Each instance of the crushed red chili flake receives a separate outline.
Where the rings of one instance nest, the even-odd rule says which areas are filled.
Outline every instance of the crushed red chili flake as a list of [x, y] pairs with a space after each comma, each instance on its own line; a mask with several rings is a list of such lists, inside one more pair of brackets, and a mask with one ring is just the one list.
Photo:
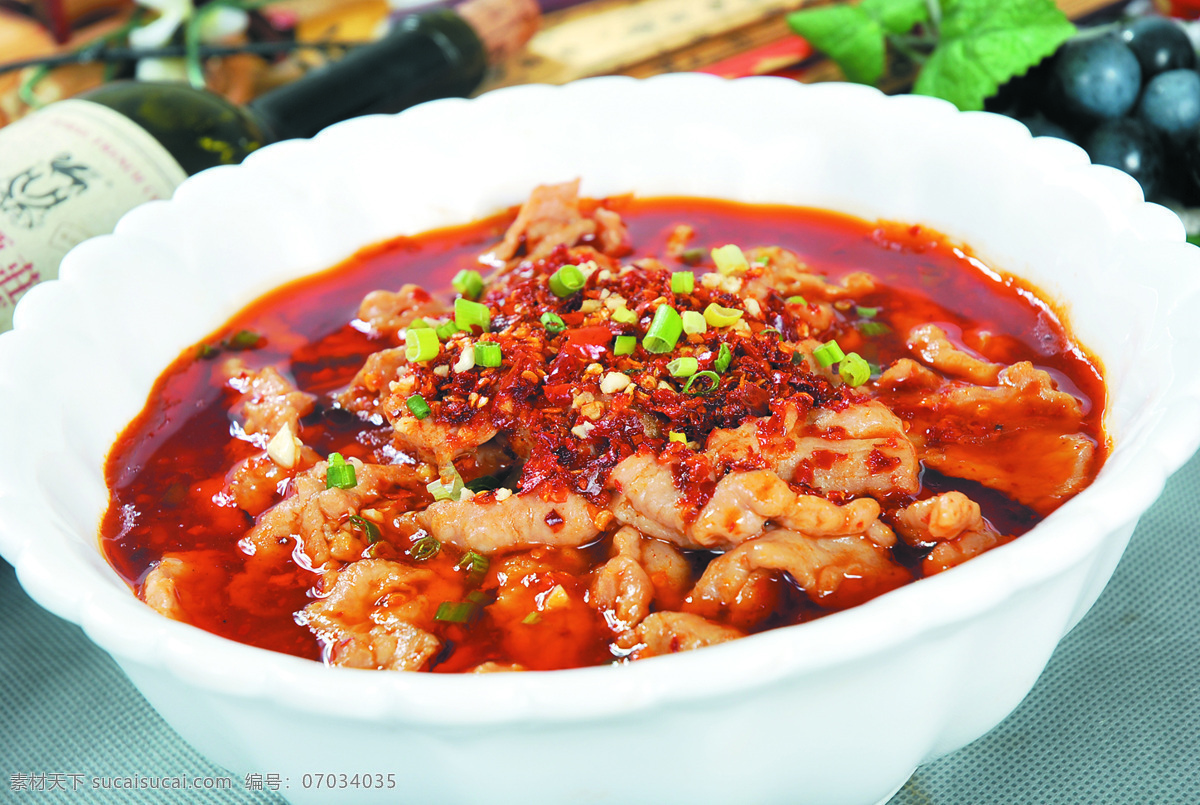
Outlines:
[[[622, 459], [644, 447], [660, 450], [667, 444], [669, 430], [705, 434], [716, 428], [734, 428], [747, 419], [766, 416], [772, 403], [791, 400], [803, 409], [861, 397], [858, 393], [810, 370], [807, 362], [794, 360], [796, 345], [779, 339], [731, 287], [761, 278], [768, 269], [757, 265], [738, 281], [697, 282], [689, 295], [670, 292], [672, 269], [648, 258], [622, 265], [588, 245], [570, 249], [560, 244], [539, 260], [521, 262], [490, 278], [480, 300], [491, 312], [492, 332], [482, 337], [459, 332], [445, 342], [446, 361], [430, 364], [409, 364], [408, 378], [426, 399], [437, 399], [428, 421], [433, 425], [464, 425], [516, 434], [517, 441], [531, 446], [518, 487], [525, 493], [548, 481], [602, 500], [608, 472]], [[711, 303], [746, 312], [734, 327], [712, 328], [683, 340], [670, 353], [652, 354], [639, 347], [628, 355], [616, 355], [611, 347], [617, 334], [643, 334], [641, 326], [661, 304], [701, 313]], [[735, 357], [710, 393], [684, 393], [687, 378], [671, 378], [666, 365], [679, 356], [695, 356], [701, 371], [712, 371], [722, 343]], [[504, 358], [501, 368], [458, 370], [464, 350], [482, 338], [500, 345]], [[587, 277], [583, 290], [563, 298], [548, 291], [548, 277], [567, 263], [578, 264]], [[806, 329], [773, 290], [768, 302], [780, 330], [793, 333]], [[600, 385], [608, 373], [623, 373], [633, 381], [616, 394], [603, 392]], [[546, 312], [560, 316], [568, 328], [549, 334], [540, 322]], [[616, 322], [611, 315], [622, 308], [639, 315], [639, 323]], [[405, 410], [393, 405], [388, 412], [402, 419]]]
[[[202, 360], [189, 350], [162, 376], [145, 410], [109, 454], [111, 504], [102, 529], [106, 555], [146, 602], [164, 614], [237, 640], [338, 665], [447, 672], [564, 668], [637, 659], [809, 620], [960, 563], [1027, 530], [1093, 477], [1104, 457], [1103, 382], [1084, 352], [1019, 280], [979, 270], [965, 249], [922, 227], [867, 223], [817, 211], [698, 200], [580, 199], [574, 183], [538, 188], [521, 209], [466, 227], [406, 238], [369, 250], [333, 272], [288, 286], [246, 310], [208, 341], [246, 330], [264, 334], [255, 350]], [[642, 341], [661, 306], [702, 315], [711, 303], [741, 313], [730, 326], [658, 334], [669, 351], [647, 352]], [[456, 332], [450, 277], [463, 268], [484, 272], [488, 332]], [[1010, 383], [976, 385], [906, 343], [918, 327], [924, 340], [1001, 365]], [[880, 369], [857, 389], [811, 360], [813, 347], [832, 340]], [[405, 329], [419, 317], [438, 334], [438, 354], [422, 363], [406, 360]], [[335, 451], [358, 464], [354, 488], [326, 490], [324, 457]], [[739, 277], [716, 272], [709, 249], [739, 244], [750, 264]], [[585, 275], [583, 287], [559, 297], [548, 279], [568, 263]], [[957, 518], [953, 537], [932, 533], [930, 506], [944, 504]], [[709, 378], [673, 377], [667, 365], [686, 356]], [[499, 346], [499, 366], [483, 366], [472, 357], [481, 341]], [[682, 264], [695, 273], [690, 292], [673, 293], [671, 276]], [[864, 336], [855, 307], [870, 308], [881, 329]], [[439, 621], [434, 614], [471, 605], [463, 622]], [[406, 403], [419, 393], [431, 411], [418, 420]], [[616, 355], [616, 337], [633, 337], [634, 350]], [[455, 570], [470, 555], [471, 575]], [[643, 575], [650, 587], [628, 590]]]

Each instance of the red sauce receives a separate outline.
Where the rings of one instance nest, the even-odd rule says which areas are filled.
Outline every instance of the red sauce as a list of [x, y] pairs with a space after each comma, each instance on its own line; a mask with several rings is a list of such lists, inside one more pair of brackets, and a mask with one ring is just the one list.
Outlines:
[[[1021, 281], [980, 267], [967, 251], [922, 227], [872, 224], [826, 212], [689, 199], [624, 200], [618, 206], [640, 256], [655, 256], [670, 264], [666, 246], [677, 223], [695, 227], [694, 245], [773, 245], [788, 249], [833, 281], [866, 269], [880, 281], [880, 290], [855, 301], [863, 315], [846, 317], [837, 334], [839, 344], [881, 367], [910, 354], [901, 335], [917, 324], [931, 321], [992, 362], [1008, 364], [1026, 360], [1047, 371], [1085, 404], [1084, 430], [1095, 440], [1101, 459], [1106, 448], [1100, 422], [1106, 398], [1096, 364], [1072, 341], [1056, 311]], [[101, 529], [103, 550], [115, 569], [135, 590], [162, 555], [189, 551], [208, 568], [185, 591], [196, 601], [195, 625], [230, 639], [304, 657], [319, 659], [323, 648], [293, 615], [310, 601], [318, 575], [295, 564], [274, 569], [263, 588], [245, 590], [229, 583], [246, 559], [237, 544], [255, 521], [221, 493], [227, 470], [260, 450], [245, 440], [231, 439], [230, 398], [215, 363], [188, 352], [159, 378], [146, 408], [115, 443], [105, 469], [112, 499]], [[345, 387], [379, 343], [350, 325], [365, 293], [414, 281], [440, 293], [459, 269], [474, 268], [478, 254], [500, 239], [514, 214], [510, 212], [483, 222], [396, 240], [367, 250], [329, 272], [289, 284], [246, 308], [208, 342], [215, 344], [244, 329], [263, 336], [245, 356], [255, 366], [275, 365], [291, 372], [301, 389], [323, 395]], [[444, 650], [432, 666], [435, 671], [462, 671], [488, 659], [518, 662], [532, 669], [610, 662], [609, 633], [599, 615], [585, 606], [553, 612], [541, 623], [483, 621], [443, 626]], [[535, 439], [522, 483], [529, 489], [549, 480], [591, 495], [601, 487], [605, 471], [640, 448], [645, 440], [634, 413], [617, 411], [598, 424], [594, 436], [607, 450], [588, 462], [564, 453], [565, 445]], [[739, 425], [747, 416], [765, 416], [771, 399], [757, 383], [744, 382], [729, 390], [719, 406], [670, 394], [650, 395], [649, 407], [684, 432]], [[833, 600], [815, 603], [788, 586], [763, 595], [771, 614], [757, 629], [799, 622], [860, 602], [920, 575], [920, 552], [896, 551], [907, 569], [900, 578], [845, 583]], [[613, 330], [576, 329], [543, 382], [517, 379], [497, 392], [525, 400], [544, 390], [546, 402], [535, 414], [549, 422], [571, 398], [561, 383], [607, 348]], [[391, 426], [320, 409], [304, 421], [304, 443], [323, 455], [335, 451], [369, 460], [388, 450]], [[561, 585], [575, 601], [584, 598], [583, 561], [602, 562], [607, 556], [607, 539], [582, 551], [537, 549], [545, 567], [527, 576], [529, 602]], [[961, 488], [982, 504], [987, 519], [1007, 534], [1022, 534], [1042, 518], [1029, 509], [978, 485], [926, 471], [920, 496]], [[787, 353], [770, 339], [762, 339], [746, 357], [746, 376], [802, 391], [822, 405], [838, 405], [838, 395], [788, 367]], [[931, 441], [955, 444], [967, 452], [989, 425], [933, 422], [898, 395], [888, 403]], [[704, 459], [680, 447], [674, 477], [696, 507], [713, 493]], [[837, 455], [819, 452], [796, 471], [799, 484], [833, 463]], [[622, 293], [631, 300], [663, 293], [664, 288], [628, 287]], [[445, 552], [430, 565], [451, 574], [457, 557]], [[884, 469], [896, 460], [877, 452], [873, 466]], [[709, 554], [691, 555], [698, 576]], [[546, 523], [561, 529], [563, 520], [555, 510]], [[456, 415], [465, 422], [472, 413], [465, 407]]]

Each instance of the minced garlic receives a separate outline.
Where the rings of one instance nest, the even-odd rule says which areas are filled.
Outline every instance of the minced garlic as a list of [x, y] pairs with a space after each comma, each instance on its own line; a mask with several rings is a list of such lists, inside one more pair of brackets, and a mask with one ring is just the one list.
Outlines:
[[608, 372], [602, 379], [600, 385], [600, 390], [604, 393], [609, 394], [613, 394], [623, 390], [632, 382], [628, 375], [620, 372]]
[[464, 348], [458, 360], [453, 366], [455, 373], [463, 373], [475, 367], [475, 361], [474, 346], [468, 343]]
[[562, 585], [560, 584], [554, 587], [545, 597], [543, 601], [543, 609], [548, 610], [562, 607], [570, 604], [570, 596]]
[[732, 294], [737, 294], [741, 289], [743, 285], [743, 280], [739, 277], [731, 275], [724, 275], [714, 272], [707, 272], [700, 276], [701, 285], [706, 288], [720, 290]]
[[267, 453], [273, 462], [284, 469], [292, 469], [296, 465], [303, 443], [293, 434], [290, 423], [285, 422], [283, 426], [267, 444]]

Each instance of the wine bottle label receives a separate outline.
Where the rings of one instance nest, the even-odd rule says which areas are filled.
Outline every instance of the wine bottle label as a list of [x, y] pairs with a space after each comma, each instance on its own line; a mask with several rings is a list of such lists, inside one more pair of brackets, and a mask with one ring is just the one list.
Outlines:
[[60, 260], [74, 246], [87, 238], [111, 232], [122, 214], [148, 200], [168, 198], [187, 175], [164, 146], [126, 117], [97, 103], [67, 99], [0, 129], [0, 333], [11, 328], [15, 303], [33, 284], [57, 277]]

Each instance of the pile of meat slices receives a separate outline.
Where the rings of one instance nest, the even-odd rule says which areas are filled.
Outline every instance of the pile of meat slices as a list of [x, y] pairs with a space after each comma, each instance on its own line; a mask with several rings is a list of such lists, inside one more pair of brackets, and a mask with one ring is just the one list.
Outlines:
[[[272, 366], [253, 370], [234, 357], [222, 367], [234, 397], [230, 415], [264, 450], [230, 469], [225, 492], [256, 521], [239, 543], [246, 565], [232, 581], [246, 607], [267, 606], [272, 574], [293, 563], [312, 572], [313, 601], [295, 615], [320, 641], [330, 664], [365, 668], [427, 670], [444, 663], [472, 628], [493, 634], [459, 670], [497, 671], [643, 658], [724, 642], [778, 623], [780, 602], [797, 594], [823, 609], [843, 607], [956, 565], [1006, 541], [964, 491], [922, 492], [921, 466], [982, 484], [1043, 515], [1089, 483], [1103, 452], [1083, 429], [1083, 404], [1030, 362], [996, 365], [954, 343], [940, 327], [926, 323], [900, 335], [910, 353], [854, 385], [818, 356], [846, 303], [876, 289], [876, 279], [864, 271], [830, 283], [784, 249], [747, 249], [744, 266], [698, 274], [687, 293], [671, 289], [673, 270], [654, 258], [621, 262], [632, 250], [619, 214], [577, 196], [577, 182], [536, 188], [499, 244], [481, 258], [492, 270], [475, 302], [489, 308], [489, 327], [460, 329], [439, 340], [437, 356], [415, 361], [405, 342], [415, 323], [435, 329], [455, 320], [455, 308], [416, 286], [368, 294], [355, 322], [386, 346], [370, 357], [332, 405], [390, 429], [389, 460], [349, 459], [356, 481], [349, 489], [329, 485], [330, 461], [304, 442], [304, 419], [319, 401]], [[188, 620], [184, 579], [205, 571], [186, 554], [165, 556], [146, 576], [140, 592], [147, 603], [170, 617]], [[659, 306], [701, 314], [715, 304], [737, 321], [683, 334], [669, 353], [649, 352], [643, 340]], [[695, 394], [670, 367], [681, 357], [717, 377], [715, 390]], [[553, 292], [548, 279], [565, 265], [581, 267], [587, 285], [566, 297]], [[486, 341], [503, 349], [501, 366], [483, 367], [467, 359]], [[1012, 465], [1014, 448], [1042, 450], [1040, 474]], [[605, 339], [635, 335], [638, 347], [620, 355]], [[447, 602], [466, 606], [466, 617], [444, 618]], [[421, 417], [409, 403], [416, 395], [430, 410]], [[682, 227], [675, 246], [685, 249], [689, 233]], [[991, 450], [997, 430], [1009, 441]], [[570, 648], [588, 640], [600, 649]]]

